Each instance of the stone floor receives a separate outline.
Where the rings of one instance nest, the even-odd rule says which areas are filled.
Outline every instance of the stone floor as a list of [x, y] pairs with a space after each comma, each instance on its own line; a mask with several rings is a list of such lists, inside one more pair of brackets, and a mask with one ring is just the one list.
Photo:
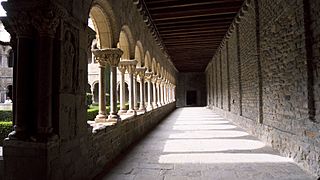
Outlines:
[[196, 108], [181, 108], [176, 110], [169, 116], [153, 131], [127, 153], [115, 167], [106, 173], [102, 179], [107, 180], [214, 180], [233, 180], [238, 179], [251, 180], [310, 180], [316, 178], [311, 176], [298, 167], [291, 159], [280, 156], [277, 152], [257, 139], [210, 110], [198, 107]]

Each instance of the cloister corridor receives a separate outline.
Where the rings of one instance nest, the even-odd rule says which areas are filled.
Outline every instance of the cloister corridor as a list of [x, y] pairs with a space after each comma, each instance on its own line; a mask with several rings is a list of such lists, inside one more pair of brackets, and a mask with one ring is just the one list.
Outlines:
[[302, 169], [290, 159], [285, 157], [280, 156], [278, 152], [257, 139], [214, 112], [204, 107], [187, 107], [177, 109], [163, 120], [158, 126], [143, 139], [122, 156], [111, 169], [99, 175], [96, 179], [111, 180], [184, 180], [192, 179], [197, 180], [203, 179], [210, 180], [220, 179], [231, 180], [248, 180], [252, 179], [279, 180], [310, 180], [314, 178]]

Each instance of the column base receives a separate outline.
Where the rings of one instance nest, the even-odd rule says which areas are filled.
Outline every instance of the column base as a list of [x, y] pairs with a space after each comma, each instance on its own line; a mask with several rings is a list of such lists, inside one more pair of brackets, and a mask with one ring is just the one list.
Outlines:
[[118, 114], [122, 115], [120, 114], [126, 114], [128, 110], [120, 110], [119, 109]]
[[107, 121], [110, 122], [117, 122], [121, 121], [121, 119], [119, 115], [117, 114], [110, 114], [108, 117]]
[[163, 105], [160, 103], [158, 103], [158, 107], [161, 107]]
[[153, 108], [151, 104], [150, 103], [147, 107], [147, 111], [149, 111], [153, 110]]
[[134, 117], [137, 113], [136, 110], [131, 109], [133, 110], [128, 110], [127, 113], [129, 115], [134, 115]]
[[159, 107], [158, 106], [156, 103], [155, 103], [153, 103], [153, 107], [154, 109]]
[[146, 108], [142, 107], [140, 107], [138, 111], [140, 112], [144, 112], [142, 113], [146, 112]]
[[95, 119], [96, 124], [97, 123], [101, 123], [106, 122], [106, 120], [107, 116], [103, 114], [98, 114]]

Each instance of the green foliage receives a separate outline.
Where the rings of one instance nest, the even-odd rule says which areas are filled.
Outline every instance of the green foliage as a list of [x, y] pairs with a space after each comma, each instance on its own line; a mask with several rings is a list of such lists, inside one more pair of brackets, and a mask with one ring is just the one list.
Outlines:
[[12, 122], [10, 122], [0, 121], [0, 145], [1, 147], [3, 145], [3, 141], [13, 129], [12, 124]]
[[97, 115], [99, 111], [98, 109], [88, 109], [87, 112], [87, 118], [89, 121], [93, 121]]
[[4, 110], [0, 110], [0, 121], [8, 121], [6, 122], [12, 121], [13, 118], [12, 111]]

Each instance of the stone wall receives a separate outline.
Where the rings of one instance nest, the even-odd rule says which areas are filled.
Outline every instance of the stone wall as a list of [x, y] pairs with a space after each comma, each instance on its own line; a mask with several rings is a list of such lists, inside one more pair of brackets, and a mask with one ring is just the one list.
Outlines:
[[[143, 137], [171, 112], [175, 109], [176, 105], [175, 103], [171, 103], [140, 115], [123, 120], [114, 125], [110, 125], [102, 126], [92, 132], [92, 126], [88, 127], [88, 131], [83, 135], [77, 139], [72, 141], [65, 141], [57, 140], [48, 144], [42, 144], [34, 142], [4, 141], [6, 148], [4, 151], [5, 156], [9, 156], [12, 158], [18, 155], [15, 163], [17, 167], [31, 166], [30, 171], [18, 174], [15, 178], [22, 179], [28, 179], [28, 177], [36, 179], [36, 176], [44, 177], [45, 176], [49, 179], [92, 179], [104, 170], [106, 166], [110, 165], [117, 157], [119, 155], [135, 142]], [[20, 152], [16, 147], [18, 143], [21, 146], [28, 146], [24, 150], [28, 152], [28, 157], [24, 156], [25, 152]], [[48, 164], [45, 166], [37, 166], [38, 162], [36, 161], [44, 161], [48, 159]], [[5, 172], [10, 174], [15, 172], [15, 169], [6, 169]], [[30, 159], [31, 156], [36, 156], [38, 158]], [[6, 177], [9, 179], [13, 177]]]
[[197, 93], [197, 102], [196, 106], [205, 106], [206, 102], [206, 77], [204, 73], [179, 73], [178, 75], [177, 90], [176, 95], [177, 107], [183, 107], [187, 105], [186, 99], [187, 93], [187, 91], [196, 91]]
[[[208, 106], [223, 114], [235, 123], [280, 151], [284, 155], [292, 158], [303, 167], [316, 175], [320, 176], [320, 145], [319, 104], [320, 90], [319, 76], [320, 38], [319, 22], [320, 15], [318, 11], [320, 6], [319, 2], [304, 0], [281, 0], [277, 1], [269, 0], [256, 1], [246, 2], [235, 19], [211, 63], [217, 64], [216, 74], [222, 74], [224, 82], [230, 76], [229, 89], [223, 88], [223, 96], [230, 91], [230, 101], [231, 107], [230, 112], [219, 104], [222, 100], [227, 101], [218, 91], [218, 104], [209, 104]], [[220, 72], [226, 70], [224, 65], [220, 66], [220, 53], [223, 60], [228, 52], [229, 72]], [[210, 68], [207, 68], [207, 73], [212, 73]], [[220, 88], [218, 79], [218, 89]]]

